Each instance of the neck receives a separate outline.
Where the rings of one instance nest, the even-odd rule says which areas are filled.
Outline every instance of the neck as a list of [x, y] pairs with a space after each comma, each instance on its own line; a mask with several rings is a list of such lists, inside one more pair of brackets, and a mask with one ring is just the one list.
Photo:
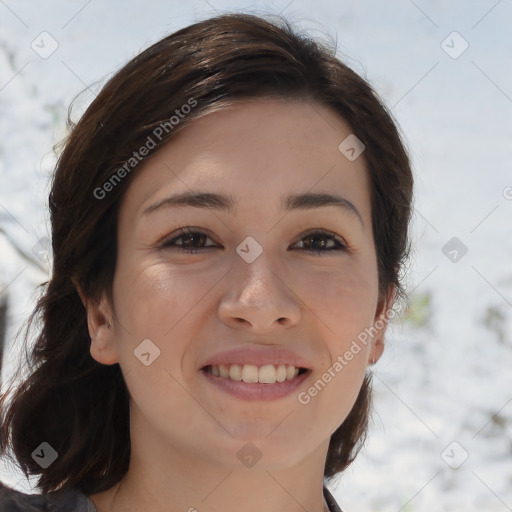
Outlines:
[[275, 469], [256, 464], [252, 467], [220, 465], [213, 460], [205, 460], [204, 455], [187, 452], [175, 447], [168, 447], [164, 454], [161, 440], [155, 439], [140, 444], [135, 436], [132, 440], [132, 448], [129, 470], [122, 480], [112, 488], [90, 497], [99, 512], [133, 512], [143, 510], [155, 512], [212, 512], [220, 510], [224, 512], [259, 512], [263, 509], [267, 512], [305, 512], [322, 512], [326, 510], [323, 494], [323, 474], [328, 444], [323, 445], [290, 467]]

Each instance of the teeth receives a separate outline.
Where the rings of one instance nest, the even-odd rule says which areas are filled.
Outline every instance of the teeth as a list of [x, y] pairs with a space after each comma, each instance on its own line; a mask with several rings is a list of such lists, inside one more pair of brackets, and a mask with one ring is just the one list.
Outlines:
[[286, 380], [287, 375], [286, 366], [281, 364], [277, 367], [276, 376], [276, 380], [279, 382]]
[[259, 382], [262, 383], [275, 383], [277, 380], [277, 373], [276, 368], [272, 365], [264, 365], [266, 366], [262, 366], [259, 370]]
[[230, 367], [229, 372], [229, 378], [233, 380], [238, 381], [242, 380], [242, 368], [240, 365], [236, 364], [232, 364]]
[[259, 380], [259, 374], [258, 367], [253, 365], [244, 365], [242, 369], [242, 380], [247, 383], [257, 383]]
[[208, 371], [215, 376], [219, 376], [225, 378], [229, 378], [236, 381], [243, 381], [247, 383], [263, 383], [272, 384], [276, 382], [282, 382], [286, 380], [291, 380], [298, 375], [299, 369], [291, 365], [286, 365], [282, 364], [276, 365], [265, 365], [260, 367], [248, 364], [245, 365], [235, 364], [229, 365], [208, 366]]
[[286, 376], [288, 380], [290, 380], [294, 378], [298, 373], [298, 369], [297, 369], [293, 366], [288, 366], [286, 372]]

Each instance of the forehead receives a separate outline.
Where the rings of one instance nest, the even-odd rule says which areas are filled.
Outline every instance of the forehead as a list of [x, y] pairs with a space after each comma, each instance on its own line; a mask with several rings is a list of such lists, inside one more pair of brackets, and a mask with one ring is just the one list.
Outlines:
[[369, 191], [365, 161], [363, 155], [351, 162], [340, 150], [338, 145], [352, 133], [350, 126], [335, 112], [325, 106], [313, 102], [267, 99], [242, 100], [225, 109], [209, 113], [191, 122], [137, 169], [124, 199], [122, 208], [130, 210], [131, 214], [140, 216], [149, 201], [155, 201], [171, 192], [185, 192], [198, 189], [228, 194], [238, 199], [236, 207], [255, 204], [261, 208], [264, 202], [267, 208], [279, 203], [284, 195], [307, 192], [338, 192], [358, 204], [363, 215], [369, 215]]

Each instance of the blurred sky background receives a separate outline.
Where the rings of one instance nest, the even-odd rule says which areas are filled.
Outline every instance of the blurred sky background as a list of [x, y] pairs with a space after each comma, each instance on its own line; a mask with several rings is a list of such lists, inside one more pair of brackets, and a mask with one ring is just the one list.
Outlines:
[[[89, 88], [77, 101], [73, 118], [77, 119], [109, 76], [139, 52], [166, 35], [189, 24], [225, 11], [283, 14], [295, 26], [320, 39], [337, 41], [338, 56], [371, 83], [391, 110], [400, 125], [412, 157], [416, 183], [416, 197], [413, 229], [414, 253], [406, 283], [410, 294], [408, 314], [389, 328], [384, 356], [375, 367], [373, 423], [368, 444], [332, 490], [344, 512], [367, 510], [417, 512], [431, 510], [504, 512], [512, 509], [512, 385], [511, 371], [512, 335], [512, 0], [403, 0], [347, 2], [343, 0], [252, 2], [213, 0], [181, 1], [46, 1], [0, 0], [0, 290], [9, 297], [7, 344], [4, 355], [3, 380], [13, 371], [18, 353], [14, 337], [34, 305], [37, 284], [45, 280], [48, 266], [44, 256], [49, 234], [47, 209], [48, 179], [56, 159], [51, 147], [64, 137], [67, 108], [76, 95]], [[0, 479], [22, 491], [34, 488], [12, 465], [0, 465]]]

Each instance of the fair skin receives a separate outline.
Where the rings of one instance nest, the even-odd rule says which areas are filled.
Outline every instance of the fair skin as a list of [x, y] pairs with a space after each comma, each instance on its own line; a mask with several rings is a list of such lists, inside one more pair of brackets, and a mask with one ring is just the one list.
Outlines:
[[[384, 328], [374, 335], [334, 378], [306, 404], [298, 402], [298, 393], [307, 391], [366, 328], [373, 326], [390, 304], [390, 296], [379, 301], [376, 253], [372, 233], [370, 191], [364, 156], [350, 162], [337, 148], [352, 130], [337, 114], [321, 105], [270, 99], [247, 100], [193, 121], [137, 170], [120, 207], [118, 229], [118, 257], [114, 280], [112, 305], [105, 296], [98, 302], [86, 301], [92, 357], [102, 364], [120, 364], [130, 395], [131, 459], [127, 475], [111, 489], [89, 496], [99, 512], [178, 511], [323, 512], [322, 479], [330, 435], [340, 426], [354, 404], [368, 366], [380, 358], [384, 344]], [[308, 377], [289, 395], [269, 400], [238, 398], [209, 383], [200, 367], [209, 357], [228, 349], [251, 346], [264, 350], [274, 346], [288, 349], [309, 363]], [[230, 195], [237, 201], [234, 212], [188, 206], [161, 207], [144, 214], [145, 209], [169, 195], [193, 190]], [[358, 210], [331, 206], [285, 211], [280, 208], [283, 195], [324, 192], [344, 197]], [[145, 338], [159, 348], [161, 354], [147, 367], [133, 352]], [[250, 235], [264, 251], [250, 264], [237, 253], [236, 248]], [[305, 235], [314, 228], [327, 230], [348, 247], [343, 251], [325, 250], [337, 244], [326, 235], [312, 241]], [[187, 225], [207, 234], [178, 239], [175, 246], [162, 247], [163, 243], [179, 236], [178, 227]], [[236, 454], [243, 448], [262, 457], [249, 468]], [[178, 252], [179, 245], [198, 247], [199, 253]], [[305, 251], [310, 247], [323, 249], [315, 256]]]

